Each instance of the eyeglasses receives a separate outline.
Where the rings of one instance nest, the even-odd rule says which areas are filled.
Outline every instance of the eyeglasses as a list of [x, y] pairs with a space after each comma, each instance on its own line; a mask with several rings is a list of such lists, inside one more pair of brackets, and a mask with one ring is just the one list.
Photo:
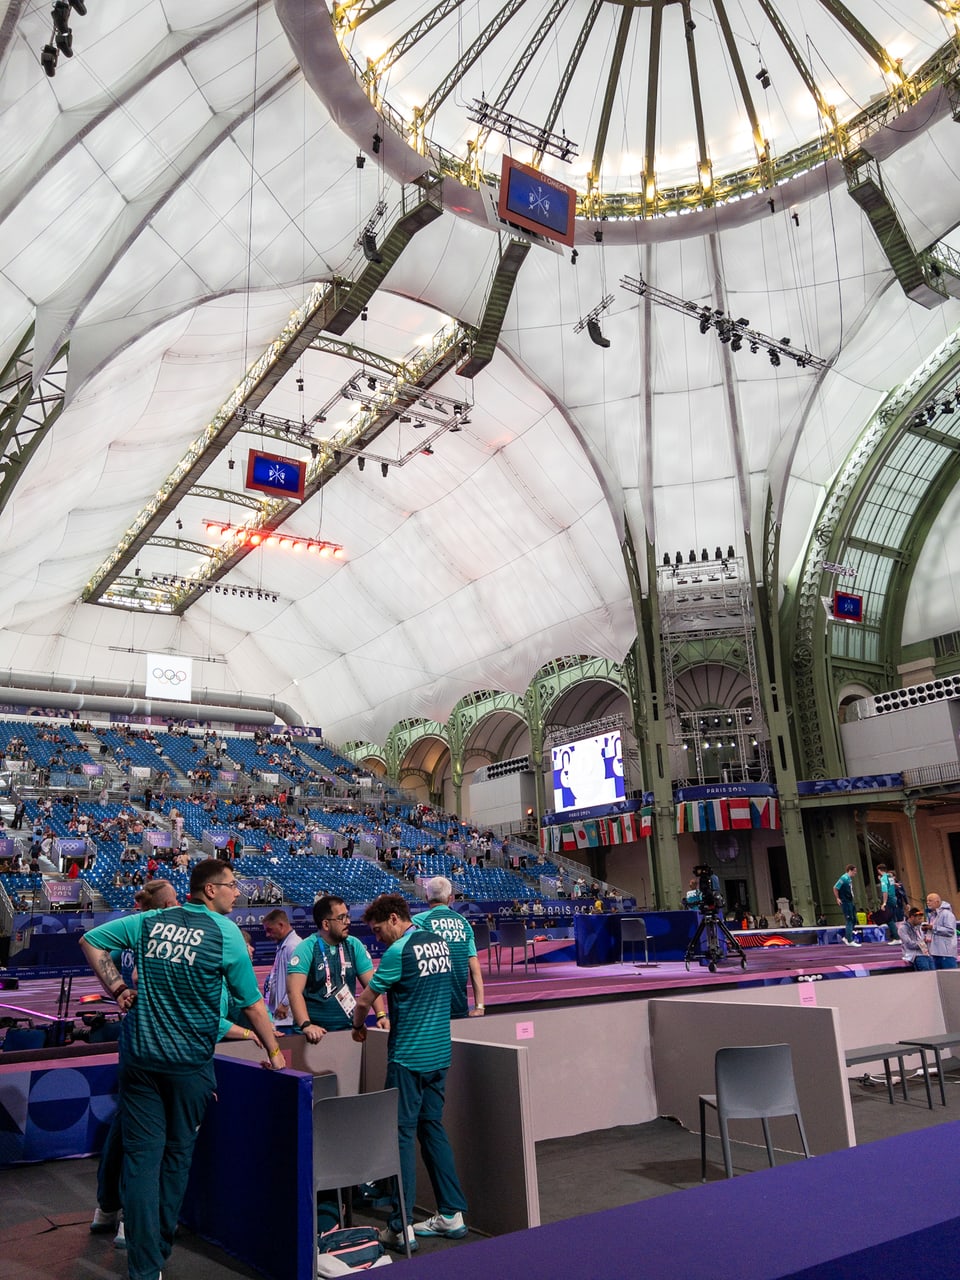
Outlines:
[[340, 914], [327, 917], [327, 919], [333, 922], [346, 922], [350, 920], [349, 913], [342, 913]]
[[219, 886], [228, 887], [234, 889], [238, 888], [238, 883], [235, 879], [231, 881], [209, 882], [215, 886]]

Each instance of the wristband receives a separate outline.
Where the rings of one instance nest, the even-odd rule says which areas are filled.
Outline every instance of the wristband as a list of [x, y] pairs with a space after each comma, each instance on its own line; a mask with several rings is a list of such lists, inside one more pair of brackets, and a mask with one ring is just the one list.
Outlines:
[[477, 1010], [485, 1010], [485, 1005], [481, 1003], [479, 1004], [475, 1004], [474, 1007]]
[[297, 1030], [303, 1032], [306, 1028], [315, 1025], [309, 1020], [296, 1024]]
[[386, 1019], [388, 1015], [384, 1012], [378, 1012], [376, 1015], [376, 1019], [378, 1022]]
[[130, 988], [124, 983], [122, 983], [115, 991], [111, 992], [111, 996], [116, 1000], [126, 991]]
[[242, 1039], [246, 1040], [250, 1038], [251, 1033], [249, 1028], [243, 1028], [243, 1034]]
[[271, 1058], [280, 1055], [282, 1051], [278, 1045], [273, 1049], [268, 1051]]

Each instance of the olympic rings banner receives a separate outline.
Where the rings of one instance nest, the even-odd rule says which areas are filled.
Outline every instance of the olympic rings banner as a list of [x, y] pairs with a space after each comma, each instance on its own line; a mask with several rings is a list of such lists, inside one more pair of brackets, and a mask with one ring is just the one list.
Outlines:
[[169, 654], [147, 654], [146, 661], [145, 695], [147, 699], [172, 700], [186, 702], [192, 701], [192, 658]]

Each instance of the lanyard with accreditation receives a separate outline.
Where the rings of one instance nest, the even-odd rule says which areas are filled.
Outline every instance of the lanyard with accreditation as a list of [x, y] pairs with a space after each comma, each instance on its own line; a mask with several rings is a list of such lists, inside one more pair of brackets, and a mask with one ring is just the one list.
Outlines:
[[328, 1000], [331, 995], [338, 1001], [347, 1017], [351, 1018], [356, 1005], [355, 997], [346, 985], [345, 979], [347, 964], [344, 945], [340, 943], [336, 950], [339, 957], [340, 967], [340, 982], [335, 990], [333, 986], [332, 973], [327, 947], [323, 940], [318, 935], [317, 942], [317, 949], [322, 959], [325, 981], [325, 996]]

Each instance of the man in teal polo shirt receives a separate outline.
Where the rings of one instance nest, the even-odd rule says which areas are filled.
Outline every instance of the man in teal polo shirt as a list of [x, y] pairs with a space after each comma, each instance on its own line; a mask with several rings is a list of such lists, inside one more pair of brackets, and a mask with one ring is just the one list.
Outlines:
[[[451, 990], [451, 1017], [456, 1019], [483, 1015], [485, 1010], [483, 979], [478, 958], [473, 928], [464, 916], [449, 906], [454, 899], [453, 885], [447, 877], [438, 876], [432, 878], [426, 885], [429, 911], [413, 916], [412, 921], [417, 927], [429, 929], [444, 939], [450, 952], [453, 971]], [[468, 978], [474, 994], [474, 1009], [469, 1010], [466, 990]]]
[[[373, 962], [366, 947], [350, 934], [350, 917], [346, 902], [328, 894], [315, 902], [312, 913], [318, 932], [301, 941], [290, 956], [287, 967], [287, 992], [294, 1027], [303, 1033], [310, 1043], [318, 1043], [327, 1031], [351, 1029], [357, 983], [365, 988], [373, 973]], [[378, 1024], [386, 1025], [386, 1013], [381, 999], [376, 1002]]]
[[[242, 1008], [268, 1054], [267, 1066], [280, 1070], [284, 1063], [238, 926], [226, 919], [239, 893], [233, 872], [221, 861], [212, 858], [196, 865], [191, 873], [189, 901], [183, 906], [131, 915], [88, 931], [80, 942], [91, 968], [124, 1013], [119, 1072], [119, 1103], [123, 1142], [123, 1202], [130, 1280], [157, 1280], [170, 1253], [192, 1160], [196, 1136], [215, 1086], [213, 1055], [219, 1031], [221, 1000], [225, 985], [235, 1006]], [[125, 985], [110, 955], [111, 948], [134, 950], [138, 982], [136, 994]]]
[[[381, 1240], [389, 1246], [403, 1248], [405, 1233], [412, 1250], [417, 1247], [416, 1235], [461, 1238], [469, 1231], [462, 1216], [467, 1207], [442, 1119], [447, 1071], [451, 1058], [450, 1018], [452, 967], [449, 950], [442, 938], [412, 923], [406, 901], [401, 896], [384, 894], [373, 901], [363, 916], [379, 941], [389, 945], [376, 972], [358, 998], [354, 1018], [355, 1035], [363, 1039], [366, 1014], [379, 994], [387, 993], [390, 1026], [386, 1088], [398, 1088], [398, 1132], [402, 1178], [407, 1222], [403, 1222], [396, 1202]], [[415, 1137], [419, 1139], [421, 1152], [434, 1191], [438, 1212], [430, 1219], [411, 1225], [416, 1192]]]

